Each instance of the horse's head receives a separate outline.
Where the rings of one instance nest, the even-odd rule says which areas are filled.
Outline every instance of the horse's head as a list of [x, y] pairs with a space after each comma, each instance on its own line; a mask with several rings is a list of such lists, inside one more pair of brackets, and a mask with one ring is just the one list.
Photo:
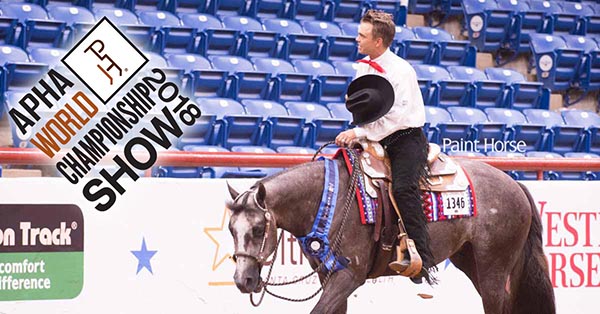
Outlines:
[[249, 293], [260, 290], [260, 271], [266, 260], [275, 250], [277, 241], [277, 228], [275, 218], [265, 202], [266, 192], [263, 184], [258, 183], [247, 191], [240, 194], [228, 185], [229, 192], [234, 201], [228, 205], [231, 212], [231, 217], [229, 223], [229, 228], [234, 240], [234, 259], [236, 263], [236, 268], [234, 280], [239, 290], [244, 293]]

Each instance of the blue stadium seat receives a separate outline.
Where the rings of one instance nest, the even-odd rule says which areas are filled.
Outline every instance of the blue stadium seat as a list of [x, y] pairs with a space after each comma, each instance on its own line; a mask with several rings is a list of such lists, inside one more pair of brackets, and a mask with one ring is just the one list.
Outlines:
[[333, 20], [339, 23], [358, 23], [366, 11], [370, 6], [370, 1], [356, 0], [336, 0], [335, 3], [335, 9], [334, 16]]
[[309, 34], [287, 34], [285, 44], [279, 56], [279, 57], [287, 60], [298, 59], [318, 59], [325, 60], [326, 48], [326, 40], [317, 35]]
[[123, 0], [122, 5], [125, 8], [133, 12], [150, 11], [162, 11], [167, 9], [167, 0]]
[[239, 100], [244, 99], [268, 99], [270, 95], [271, 73], [266, 72], [248, 71], [236, 71], [234, 75], [234, 79], [227, 96]]
[[564, 40], [559, 37], [546, 34], [531, 34], [531, 41], [530, 43], [537, 72], [538, 81], [540, 81], [554, 92], [559, 91], [564, 91], [568, 89], [579, 85], [578, 70], [584, 50], [568, 48]]
[[221, 21], [217, 18], [209, 14], [203, 13], [184, 13], [180, 15], [181, 21], [183, 26], [188, 27], [194, 28], [198, 30], [213, 29], [218, 29], [223, 28]]
[[[355, 22], [340, 22], [339, 25], [342, 31], [343, 35], [355, 37], [358, 36], [358, 31], [359, 23]], [[401, 26], [397, 26], [397, 28], [399, 27]]]
[[19, 2], [11, 3], [6, 3], [0, 4], [0, 9], [3, 17], [14, 18], [18, 19], [22, 23], [26, 20], [37, 19], [41, 20], [45, 20], [48, 18], [47, 13], [42, 7], [36, 4], [30, 3]]
[[286, 16], [287, 12], [286, 7], [288, 2], [281, 0], [255, 0], [255, 13], [257, 17], [262, 19], [271, 18], [282, 18]]
[[171, 13], [166, 11], [140, 11], [138, 14], [141, 23], [147, 25], [159, 28], [160, 27], [169, 27], [167, 26], [174, 27], [181, 26], [181, 23], [178, 17]]
[[244, 16], [240, 16], [234, 15], [236, 16], [226, 16], [222, 17], [222, 22], [225, 28], [237, 30], [242, 32], [251, 31], [263, 31], [263, 27], [261, 23], [257, 20], [249, 17]]
[[66, 24], [62, 22], [41, 20], [27, 20], [25, 24], [25, 30], [21, 32], [19, 40], [19, 45], [23, 48], [29, 49], [37, 47], [56, 48], [62, 48], [66, 46], [68, 33], [66, 30]]
[[213, 145], [216, 141], [215, 125], [217, 120], [216, 114], [209, 114], [202, 111], [202, 116], [196, 120], [192, 126], [187, 127], [186, 126], [182, 136], [178, 140], [177, 144], [177, 148], [185, 150], [188, 146]]
[[516, 47], [510, 47], [506, 44], [510, 42], [510, 36], [519, 36], [519, 31], [518, 26], [513, 21], [513, 17], [516, 13], [511, 9], [499, 7], [495, 1], [491, 0], [463, 0], [464, 9], [465, 23], [468, 27], [468, 36], [470, 41], [476, 46], [478, 51], [487, 52], [492, 52], [504, 48], [509, 48], [516, 49]]
[[316, 149], [318, 148], [327, 142], [334, 140], [337, 135], [348, 128], [349, 122], [345, 120], [332, 118], [328, 109], [324, 106], [315, 103], [305, 102], [287, 102], [284, 104], [288, 109], [291, 116], [298, 116], [306, 118], [307, 135], [304, 140], [304, 146], [311, 147]]
[[327, 103], [326, 106], [329, 110], [333, 118], [346, 120], [350, 122], [352, 122], [353, 118], [351, 113], [346, 109], [345, 103]]
[[566, 125], [560, 113], [539, 109], [525, 109], [523, 112], [530, 123], [537, 124], [542, 124], [546, 126], [545, 139], [545, 150], [562, 154], [569, 152], [573, 152], [577, 150], [583, 138], [584, 127], [570, 125]]
[[590, 38], [584, 36], [574, 35], [564, 35], [563, 38], [566, 42], [567, 48], [582, 50], [584, 54], [580, 60], [580, 62], [577, 68], [576, 78], [579, 78], [576, 81], [581, 88], [587, 91], [600, 89], [600, 59], [598, 55], [600, 52], [596, 42]]
[[217, 16], [234, 16], [243, 15], [247, 16], [252, 13], [249, 6], [252, 4], [252, 1], [238, 0], [216, 0], [214, 1], [207, 1], [206, 11], [204, 12]]
[[326, 38], [328, 45], [328, 47], [326, 56], [326, 60], [348, 60], [353, 61], [363, 57], [363, 55], [359, 56], [357, 47], [355, 37], [349, 36], [329, 36]]
[[274, 87], [269, 98], [272, 100], [282, 103], [289, 101], [309, 101], [313, 91], [312, 77], [310, 75], [298, 73], [291, 73], [279, 73], [275, 78], [274, 83]]
[[73, 6], [52, 6], [48, 8], [48, 12], [51, 19], [65, 22], [68, 26], [78, 22], [87, 23], [95, 23], [95, 18], [93, 14], [88, 10], [86, 8]]
[[14, 18], [11, 18], [0, 16], [0, 44], [5, 44], [12, 45], [16, 44], [15, 31], [17, 28], [18, 23], [18, 19]]
[[485, 113], [479, 109], [462, 107], [451, 107], [447, 109], [451, 115], [454, 122], [466, 123], [471, 125], [470, 135], [467, 139], [474, 142], [476, 139], [478, 141], [476, 146], [477, 150], [484, 152], [488, 151], [490, 140], [503, 141], [506, 130], [506, 125], [502, 123], [489, 122]]
[[337, 73], [343, 75], [354, 77], [358, 68], [358, 63], [354, 61], [334, 61], [332, 62], [335, 67]]
[[444, 68], [431, 65], [414, 65], [417, 76], [425, 105], [432, 106], [438, 106], [446, 108], [454, 106], [468, 106], [470, 102], [469, 96], [470, 82], [466, 80], [460, 80], [451, 78], [450, 74]]
[[505, 99], [505, 92], [506, 82], [498, 80], [489, 80], [484, 72], [476, 68], [461, 66], [448, 66], [448, 70], [453, 79], [468, 81], [472, 83], [471, 93], [469, 102], [467, 104], [478, 109], [493, 108], [500, 108], [503, 106]]
[[406, 3], [403, 5], [401, 1], [393, 0], [377, 0], [375, 1], [369, 1], [370, 5], [369, 7], [378, 10], [383, 11], [392, 15], [396, 25], [406, 25], [406, 13], [407, 15]]
[[243, 40], [240, 36], [239, 31], [228, 29], [206, 29], [201, 35], [200, 50], [199, 48], [200, 54], [207, 56], [210, 55], [236, 55], [241, 48], [241, 45]]
[[558, 12], [554, 12], [553, 17], [553, 35], [579, 34], [583, 34], [585, 30], [585, 21], [586, 17], [594, 15], [594, 10], [588, 5], [583, 3], [579, 3], [564, 1], [558, 2], [562, 10]]
[[232, 79], [228, 75], [228, 71], [214, 70], [192, 70], [193, 81], [192, 94], [196, 97], [226, 97], [226, 87], [228, 83], [230, 84]]
[[196, 38], [197, 38], [195, 29], [186, 27], [162, 27], [158, 35], [154, 50], [163, 55], [176, 54], [190, 54], [197, 53], [199, 49]]
[[[530, 5], [529, 1], [518, 1], [515, 10], [520, 21], [519, 26], [520, 24], [520, 38], [518, 42], [518, 53], [528, 53], [530, 50], [529, 46], [530, 40], [530, 34], [535, 33], [541, 33], [545, 32], [546, 27], [550, 19], [545, 10], [540, 9], [539, 7], [544, 7], [542, 1], [534, 1], [538, 5]], [[504, 0], [501, 2], [512, 3], [512, 1]]]
[[290, 33], [302, 34], [303, 32], [302, 26], [297, 22], [293, 20], [284, 19], [278, 18], [269, 18], [267, 19], [263, 19], [262, 22], [265, 30], [278, 33], [283, 35], [292, 34]]
[[324, 61], [312, 60], [293, 60], [292, 62], [294, 65], [297, 73], [304, 73], [312, 75], [316, 81], [311, 99], [322, 104], [332, 102], [337, 102], [344, 101], [347, 88], [353, 77], [348, 76], [338, 75], [332, 65]]
[[303, 138], [303, 127], [306, 119], [302, 117], [289, 116], [286, 108], [282, 105], [276, 102], [260, 100], [243, 100], [242, 103], [245, 107], [248, 114], [262, 116], [264, 127], [260, 144], [275, 149], [288, 146], [301, 146]]
[[542, 83], [536, 82], [528, 82], [521, 73], [509, 69], [497, 68], [487, 68], [485, 72], [488, 78], [492, 80], [502, 81], [506, 82], [506, 88], [505, 92], [508, 97], [505, 97], [504, 107], [514, 109], [521, 111], [524, 109], [548, 109], [549, 107], [550, 90], [543, 87]]
[[[399, 56], [414, 65], [417, 64], [432, 64], [435, 60], [435, 49], [436, 45], [434, 41], [426, 39], [415, 38], [411, 39], [410, 36], [412, 31], [404, 31], [400, 33], [397, 32], [395, 37], [396, 45], [394, 48], [392, 45], [392, 51]], [[406, 37], [401, 40], [397, 39], [400, 37]]]
[[328, 0], [297, 0], [294, 7], [294, 2], [292, 2], [291, 9], [292, 9], [288, 16], [293, 18], [297, 20], [317, 20], [332, 21], [335, 8], [335, 2]]
[[217, 123], [220, 124], [218, 132], [216, 144], [220, 144], [224, 147], [229, 149], [233, 146], [244, 145], [258, 145], [261, 134], [261, 130], [260, 126], [262, 121], [262, 117], [255, 115], [248, 115], [242, 105], [238, 102], [234, 100], [226, 98], [197, 98], [197, 103], [203, 113], [212, 114], [217, 116]]
[[[449, 145], [448, 141], [458, 141], [469, 138], [471, 126], [470, 123], [466, 123], [454, 122], [451, 117], [449, 112], [442, 108], [433, 107], [429, 106], [425, 106], [426, 120], [428, 124], [427, 135], [429, 141], [435, 143], [442, 145], [442, 149], [445, 150], [452, 149]], [[446, 147], [443, 146], [444, 142], [445, 138]]]
[[0, 45], [0, 66], [2, 66], [8, 62], [12, 63], [21, 62], [29, 62], [29, 57], [27, 52], [18, 47], [14, 46], [6, 45]]
[[415, 14], [428, 14], [434, 11], [435, 7], [440, 1], [434, 0], [412, 0], [414, 1], [409, 1], [408, 6], [408, 12]]
[[207, 1], [189, 0], [171, 0], [173, 1], [168, 1], [167, 6], [167, 10], [177, 14], [181, 17], [181, 15], [186, 14], [192, 14], [202, 12], [206, 12], [207, 8]]
[[[284, 170], [282, 168], [250, 167], [240, 167], [240, 172], [235, 175], [231, 174], [227, 177], [232, 178], [261, 177], [270, 176], [278, 173]], [[258, 146], [235, 146], [231, 148], [231, 152], [244, 153], [267, 154], [275, 154], [276, 152], [270, 148]]]
[[488, 120], [492, 122], [497, 122], [506, 124], [507, 129], [507, 133], [505, 136], [505, 140], [518, 142], [523, 141], [525, 145], [524, 147], [525, 151], [539, 151], [543, 150], [545, 125], [528, 123], [524, 115], [520, 112], [512, 109], [492, 108], [488, 108], [484, 110], [488, 117]]
[[330, 22], [306, 20], [301, 22], [302, 27], [303, 25], [304, 33], [308, 34], [312, 34], [319, 35], [324, 38], [328, 36], [337, 36], [342, 35], [341, 29], [335, 24]]
[[415, 27], [413, 30], [417, 38], [434, 42], [434, 50], [427, 63], [437, 65], [458, 65], [475, 66], [475, 60], [476, 52], [475, 48], [471, 47], [469, 42], [467, 41], [454, 40], [452, 36], [447, 32], [441, 29], [426, 27]]
[[119, 25], [122, 32], [139, 48], [145, 50], [151, 50], [156, 43], [157, 40], [156, 29], [155, 27], [146, 25], [138, 25], [133, 24], [129, 25]]
[[34, 48], [30, 50], [30, 55], [32, 62], [42, 63], [47, 64], [51, 67], [57, 66], [62, 66], [61, 62], [61, 58], [68, 52], [64, 49], [54, 48]]
[[292, 64], [293, 64], [295, 68], [297, 73], [303, 73], [310, 74], [314, 76], [331, 74], [335, 74], [335, 70], [333, 66], [326, 62], [318, 60], [292, 60]]
[[194, 54], [169, 54], [167, 58], [167, 63], [168, 61], [169, 66], [177, 68], [184, 69], [189, 72], [194, 69], [207, 70], [212, 68], [209, 60], [200, 55]]
[[579, 110], [566, 110], [562, 111], [562, 115], [567, 125], [579, 126], [585, 128], [585, 135], [580, 151], [592, 153], [596, 154], [600, 154], [600, 136], [599, 132], [600, 126], [600, 116], [594, 112]]
[[127, 24], [139, 24], [139, 21], [136, 15], [131, 11], [118, 8], [101, 8], [95, 11], [95, 16], [98, 21], [105, 16], [113, 22], [118, 25]]
[[271, 74], [276, 75], [277, 73], [286, 72], [295, 72], [293, 65], [287, 61], [282, 59], [272, 58], [251, 58], [257, 71], [273, 73]]
[[250, 61], [244, 58], [236, 56], [221, 56], [218, 55], [214, 56], [209, 56], [209, 60], [210, 60], [212, 64], [214, 69], [232, 72], [241, 71], [253, 71], [254, 67]]
[[285, 39], [275, 32], [261, 31], [249, 31], [245, 33], [246, 38], [241, 50], [240, 55], [250, 57], [276, 57], [280, 54], [278, 48], [283, 46]]

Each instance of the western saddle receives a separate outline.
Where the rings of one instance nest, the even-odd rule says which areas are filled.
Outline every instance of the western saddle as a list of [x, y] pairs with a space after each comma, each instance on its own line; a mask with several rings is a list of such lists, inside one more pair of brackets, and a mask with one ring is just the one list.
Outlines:
[[[416, 276], [420, 272], [423, 262], [416, 249], [414, 242], [408, 237], [397, 205], [392, 194], [391, 183], [391, 164], [382, 146], [378, 143], [360, 139], [353, 147], [362, 149], [359, 158], [359, 162], [364, 178], [366, 192], [372, 197], [378, 199], [380, 205], [376, 212], [374, 240], [379, 244], [376, 260], [369, 274], [369, 279], [386, 274], [396, 274], [386, 266], [394, 256], [393, 248], [397, 247], [396, 254], [409, 254], [410, 266], [399, 275], [410, 277]], [[428, 156], [429, 176], [426, 184], [421, 184], [421, 190], [441, 192], [450, 191], [465, 191], [468, 186], [468, 180], [462, 168], [444, 153], [437, 144], [430, 143]], [[399, 243], [396, 247], [396, 239]], [[393, 212], [390, 207], [394, 208]]]

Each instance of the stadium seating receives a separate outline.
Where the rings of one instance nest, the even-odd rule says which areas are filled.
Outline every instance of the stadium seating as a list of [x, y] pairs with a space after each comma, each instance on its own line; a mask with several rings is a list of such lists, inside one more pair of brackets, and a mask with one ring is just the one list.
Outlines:
[[449, 112], [442, 108], [438, 108], [429, 106], [425, 106], [426, 119], [428, 126], [427, 134], [429, 142], [440, 144], [444, 151], [450, 150], [452, 146], [450, 141], [457, 141], [468, 140], [470, 137], [471, 127], [471, 123], [459, 122], [454, 122]]
[[450, 75], [447, 70], [441, 67], [430, 65], [414, 65], [425, 105], [432, 106], [437, 106], [445, 108], [456, 106], [469, 106], [472, 102], [470, 98], [470, 94], [471, 85], [470, 81], [465, 80], [453, 79]]
[[577, 151], [580, 143], [583, 137], [583, 127], [570, 125], [566, 125], [560, 113], [539, 109], [525, 109], [523, 112], [530, 123], [546, 125], [545, 139], [544, 140], [546, 146], [545, 150], [562, 154], [569, 152]]
[[[232, 178], [257, 177], [263, 177], [273, 175], [284, 170], [281, 168], [272, 168], [250, 167], [240, 167], [240, 173], [234, 174], [230, 174], [226, 177]], [[245, 153], [274, 154], [277, 153], [273, 150], [265, 147], [257, 146], [235, 146], [231, 148], [231, 152]]]
[[48, 12], [51, 19], [64, 22], [68, 25], [71, 25], [75, 23], [95, 23], [95, 18], [93, 14], [85, 8], [81, 7], [71, 6], [52, 6], [48, 8]]
[[505, 96], [505, 82], [500, 80], [496, 81], [487, 78], [486, 74], [482, 71], [475, 68], [463, 66], [448, 66], [448, 70], [452, 78], [459, 80], [467, 81], [471, 82], [469, 100], [467, 100], [466, 105], [480, 109], [491, 108], [499, 108], [503, 106]]
[[531, 42], [532, 56], [536, 69], [538, 80], [553, 91], [565, 91], [572, 87], [578, 87], [580, 83], [578, 75], [578, 71], [583, 54], [583, 50], [579, 49], [568, 48], [565, 42], [561, 37], [544, 34], [530, 34]]
[[497, 122], [506, 124], [507, 130], [505, 137], [505, 141], [514, 141], [517, 143], [523, 141], [525, 151], [541, 151], [544, 146], [544, 139], [545, 125], [528, 123], [525, 117], [521, 112], [512, 109], [488, 108], [484, 110], [488, 117], [488, 120], [492, 122]]
[[484, 152], [487, 150], [486, 144], [490, 143], [492, 140], [499, 141], [503, 141], [506, 127], [505, 123], [499, 123], [489, 122], [485, 113], [479, 109], [462, 107], [450, 107], [448, 110], [452, 117], [453, 121], [460, 123], [465, 123], [471, 125], [470, 133], [470, 137], [462, 137], [465, 139], [478, 144], [474, 147], [479, 151]]
[[349, 122], [345, 120], [332, 118], [328, 109], [324, 106], [315, 103], [303, 102], [287, 102], [284, 104], [288, 109], [290, 115], [304, 117], [306, 118], [306, 135], [304, 139], [304, 146], [317, 149], [318, 148], [327, 142], [333, 141], [339, 132], [346, 130], [348, 127]]
[[542, 83], [536, 82], [528, 82], [521, 73], [512, 70], [499, 68], [489, 68], [484, 71], [490, 80], [504, 81], [506, 83], [505, 96], [505, 101], [503, 107], [521, 111], [524, 109], [549, 109], [550, 90], [548, 88], [544, 88]]
[[579, 126], [585, 128], [585, 135], [581, 146], [579, 147], [580, 151], [589, 153], [600, 154], [600, 135], [598, 130], [600, 129], [600, 116], [593, 112], [578, 110], [566, 110], [561, 113], [567, 125]]
[[98, 21], [105, 16], [111, 20], [114, 23], [118, 25], [129, 24], [138, 24], [139, 22], [137, 17], [134, 13], [130, 11], [117, 8], [100, 8], [95, 11], [95, 16]]
[[242, 103], [245, 107], [248, 114], [253, 115], [258, 115], [263, 117], [263, 131], [260, 144], [276, 150], [281, 147], [292, 146], [301, 146], [303, 138], [303, 130], [305, 118], [297, 116], [289, 116], [286, 108], [282, 105], [276, 102], [260, 100], [243, 100]]

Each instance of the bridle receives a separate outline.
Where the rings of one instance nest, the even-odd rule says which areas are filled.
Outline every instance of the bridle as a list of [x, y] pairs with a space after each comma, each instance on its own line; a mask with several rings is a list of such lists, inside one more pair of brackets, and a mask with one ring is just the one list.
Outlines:
[[[269, 209], [267, 208], [260, 205], [256, 198], [257, 193], [254, 193], [253, 198], [254, 202], [257, 207], [263, 211], [264, 217], [266, 221], [265, 229], [259, 252], [255, 255], [246, 251], [240, 250], [236, 251], [233, 255], [234, 262], [237, 262], [238, 257], [245, 257], [253, 259], [257, 261], [260, 266], [263, 266], [267, 262], [267, 258], [272, 254], [265, 255], [264, 249], [269, 238], [269, 234], [272, 228], [275, 224], [273, 222], [273, 217]], [[251, 191], [247, 191], [237, 196], [233, 203], [237, 203], [238, 199], [243, 195]]]

